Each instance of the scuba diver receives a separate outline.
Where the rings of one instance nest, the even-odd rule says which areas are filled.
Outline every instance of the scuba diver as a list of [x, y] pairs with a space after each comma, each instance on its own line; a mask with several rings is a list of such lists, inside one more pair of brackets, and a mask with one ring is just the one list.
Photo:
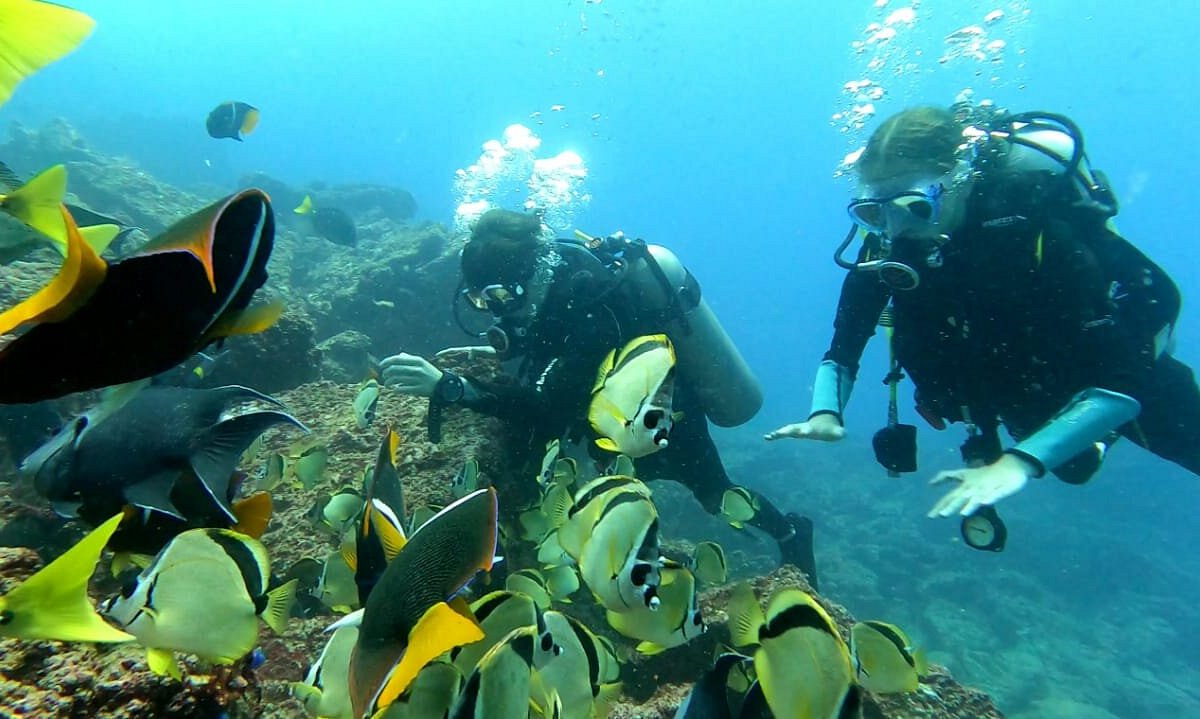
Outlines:
[[[818, 368], [809, 418], [766, 434], [766, 439], [794, 438], [836, 441], [844, 435], [842, 418], [867, 340], [882, 325], [891, 349], [889, 424], [873, 438], [877, 458], [893, 475], [916, 470], [915, 427], [897, 422], [896, 385], [906, 373], [913, 381], [917, 412], [936, 429], [961, 421], [969, 433], [961, 451], [966, 468], [940, 472], [931, 483], [956, 485], [929, 511], [929, 517], [961, 515], [963, 540], [975, 548], [1000, 551], [1007, 533], [993, 505], [1049, 472], [1072, 484], [1084, 483], [1098, 470], [1109, 446], [1121, 436], [1195, 473], [1200, 473], [1200, 394], [1191, 369], [1171, 355], [1173, 330], [1180, 307], [1179, 291], [1163, 270], [1117, 233], [1111, 220], [1119, 208], [1103, 174], [1089, 166], [1080, 129], [1066, 117], [1040, 112], [1005, 114], [990, 105], [961, 102], [950, 108], [916, 107], [891, 116], [872, 135], [856, 165], [862, 195], [847, 207], [854, 224], [834, 257], [847, 270], [837, 308], [832, 343]], [[865, 239], [854, 263], [841, 257], [860, 230]], [[997, 432], [1002, 424], [1016, 442], [1005, 450]]]
[[[440, 370], [423, 358], [402, 352], [379, 363], [384, 383], [406, 393], [429, 397], [431, 417], [439, 407], [454, 403], [498, 418], [525, 440], [526, 463], [538, 461], [547, 440], [564, 436], [577, 442], [589, 436], [589, 400], [605, 355], [639, 336], [666, 333], [676, 355], [673, 410], [676, 417], [665, 448], [636, 460], [639, 477], [674, 480], [688, 487], [709, 513], [720, 514], [725, 493], [733, 487], [708, 430], [707, 421], [726, 427], [744, 424], [758, 411], [763, 397], [758, 382], [703, 298], [698, 283], [669, 250], [618, 234], [605, 238], [544, 239], [540, 216], [493, 208], [478, 220], [461, 254], [461, 282], [455, 298], [455, 317], [468, 333], [459, 308], [490, 314], [493, 324], [482, 334], [506, 370], [496, 382]], [[751, 492], [748, 503], [756, 509], [747, 521], [778, 541], [782, 562], [797, 565], [817, 585], [810, 520], [793, 514], [785, 515], [768, 500]]]

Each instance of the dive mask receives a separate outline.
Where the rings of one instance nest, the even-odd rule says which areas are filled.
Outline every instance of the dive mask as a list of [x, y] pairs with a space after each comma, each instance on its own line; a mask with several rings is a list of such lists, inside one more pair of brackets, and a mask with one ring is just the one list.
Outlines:
[[886, 233], [891, 236], [898, 236], [905, 230], [919, 224], [929, 225], [938, 222], [945, 186], [940, 181], [918, 189], [911, 189], [880, 197], [866, 197], [853, 200], [848, 205], [847, 212], [856, 224], [871, 232]]

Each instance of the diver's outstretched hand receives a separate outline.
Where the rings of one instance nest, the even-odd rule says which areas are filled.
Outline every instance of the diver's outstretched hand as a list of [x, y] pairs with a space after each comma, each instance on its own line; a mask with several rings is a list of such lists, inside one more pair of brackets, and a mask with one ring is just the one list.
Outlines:
[[772, 431], [764, 435], [764, 440], [771, 441], [785, 438], [806, 439], [824, 441], [837, 441], [842, 439], [845, 434], [844, 426], [831, 414], [819, 414], [804, 422], [789, 424]]
[[432, 395], [443, 373], [422, 357], [405, 353], [400, 353], [383, 359], [379, 364], [380, 372], [384, 385], [391, 387], [402, 393], [425, 397]]
[[459, 355], [465, 356], [465, 360], [472, 360], [478, 357], [496, 357], [496, 350], [489, 345], [476, 345], [474, 346], [469, 346], [447, 347], [437, 352], [435, 356], [441, 358]]
[[958, 486], [944, 496], [928, 513], [928, 518], [948, 517], [956, 513], [966, 516], [973, 513], [982, 506], [995, 504], [1021, 490], [1036, 471], [1030, 464], [1015, 455], [1005, 454], [997, 461], [981, 467], [942, 471], [930, 481], [931, 486], [953, 481], [959, 482]]

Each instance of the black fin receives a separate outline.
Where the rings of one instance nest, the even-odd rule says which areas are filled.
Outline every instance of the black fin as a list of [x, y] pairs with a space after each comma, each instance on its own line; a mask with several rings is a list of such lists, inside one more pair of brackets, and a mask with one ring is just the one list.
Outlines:
[[[281, 408], [285, 407], [284, 403], [275, 398], [248, 387], [237, 385], [224, 385], [213, 389], [213, 393], [218, 393], [224, 400], [228, 404], [237, 400], [258, 400]], [[305, 427], [293, 418], [290, 420], [302, 428]]]
[[179, 471], [169, 471], [154, 475], [146, 479], [125, 488], [123, 494], [126, 501], [137, 506], [152, 509], [172, 516], [181, 520], [186, 519], [173, 504], [170, 497], [175, 482], [179, 475]]
[[230, 505], [229, 490], [231, 478], [245, 450], [267, 429], [275, 424], [289, 423], [306, 430], [303, 424], [287, 413], [270, 410], [265, 410], [237, 416], [220, 422], [209, 429], [200, 449], [191, 456], [190, 463], [195, 473], [229, 519], [236, 522], [236, 518]]

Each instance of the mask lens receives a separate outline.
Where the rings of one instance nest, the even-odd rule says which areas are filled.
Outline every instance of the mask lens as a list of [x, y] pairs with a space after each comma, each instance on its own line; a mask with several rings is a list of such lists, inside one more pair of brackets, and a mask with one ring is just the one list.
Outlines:
[[933, 200], [925, 196], [910, 196], [898, 198], [894, 201], [896, 205], [906, 210], [915, 218], [927, 222], [934, 221], [936, 217], [936, 207]]
[[483, 297], [480, 291], [469, 289], [464, 289], [463, 293], [472, 307], [477, 310], [482, 311], [486, 311], [488, 308], [487, 302]]
[[857, 224], [870, 231], [882, 231], [885, 227], [885, 216], [883, 204], [875, 200], [863, 199], [851, 202], [848, 208], [848, 212], [852, 220]]

